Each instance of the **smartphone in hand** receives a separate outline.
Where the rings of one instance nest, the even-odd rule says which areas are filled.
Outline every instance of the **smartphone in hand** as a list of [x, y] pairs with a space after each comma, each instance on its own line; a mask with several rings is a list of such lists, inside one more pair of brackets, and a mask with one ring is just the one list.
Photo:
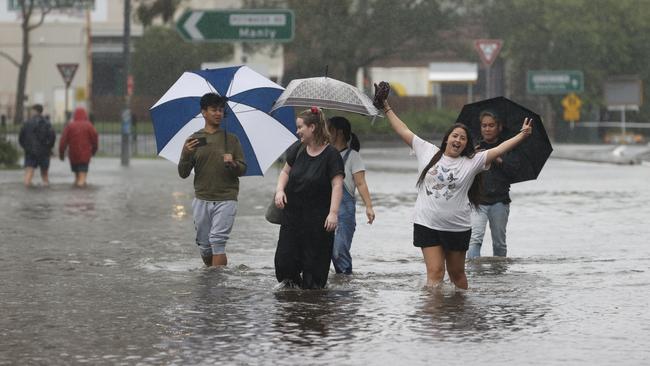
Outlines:
[[207, 140], [206, 137], [200, 137], [195, 139], [199, 142], [198, 143], [195, 147], [198, 147], [203, 146], [207, 144]]

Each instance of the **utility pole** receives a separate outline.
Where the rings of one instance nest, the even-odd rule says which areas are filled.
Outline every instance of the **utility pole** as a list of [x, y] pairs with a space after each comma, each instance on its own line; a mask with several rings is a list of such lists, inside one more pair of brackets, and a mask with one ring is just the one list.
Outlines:
[[121, 145], [121, 166], [129, 166], [130, 152], [130, 146], [131, 120], [129, 84], [130, 64], [130, 17], [131, 5], [130, 0], [124, 0], [124, 31], [123, 46], [124, 68], [124, 93], [125, 107], [122, 113], [122, 126], [121, 130], [122, 134]]
[[91, 20], [91, 10], [92, 2], [88, 1], [85, 5], [86, 35], [86, 68], [87, 72], [86, 81], [86, 109], [90, 117], [92, 114], [92, 104], [93, 72], [92, 45]]

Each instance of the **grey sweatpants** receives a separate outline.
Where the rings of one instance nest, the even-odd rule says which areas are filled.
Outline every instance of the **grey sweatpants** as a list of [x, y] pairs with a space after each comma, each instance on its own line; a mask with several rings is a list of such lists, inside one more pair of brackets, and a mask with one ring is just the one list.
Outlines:
[[207, 201], [196, 198], [193, 199], [192, 206], [196, 235], [196, 242], [199, 247], [201, 252], [201, 256], [206, 256], [224, 254], [227, 240], [232, 229], [237, 211], [237, 201], [233, 200], [223, 201]]

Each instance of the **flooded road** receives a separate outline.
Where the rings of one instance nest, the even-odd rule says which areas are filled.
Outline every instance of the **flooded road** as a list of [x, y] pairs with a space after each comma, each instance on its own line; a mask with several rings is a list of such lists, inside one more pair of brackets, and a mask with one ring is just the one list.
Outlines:
[[[508, 259], [483, 258], [467, 264], [469, 291], [456, 291], [448, 282], [440, 290], [424, 290], [425, 272], [420, 251], [412, 246], [411, 214], [415, 198], [416, 162], [406, 149], [361, 150], [368, 167], [367, 178], [378, 218], [372, 226], [365, 224], [362, 209], [357, 211], [358, 224], [352, 251], [356, 274], [346, 278], [331, 274], [327, 290], [318, 291], [277, 290], [272, 261], [279, 228], [262, 219], [274, 187], [278, 169], [272, 168], [266, 176], [242, 178], [239, 212], [228, 247], [229, 267], [222, 269], [204, 269], [195, 244], [190, 205], [193, 193], [191, 180], [177, 178], [175, 166], [163, 160], [132, 160], [129, 168], [120, 168], [118, 159], [95, 159], [89, 169], [89, 189], [74, 189], [67, 164], [52, 160], [50, 188], [24, 189], [21, 171], [0, 171], [0, 364], [185, 365], [222, 364], [326, 364], [349, 365], [450, 363], [495, 365], [512, 364], [544, 365], [645, 364], [650, 360], [650, 315], [647, 310], [650, 294], [650, 168], [550, 160], [537, 181], [514, 184], [508, 231]], [[488, 256], [492, 249], [488, 238], [483, 254]]]

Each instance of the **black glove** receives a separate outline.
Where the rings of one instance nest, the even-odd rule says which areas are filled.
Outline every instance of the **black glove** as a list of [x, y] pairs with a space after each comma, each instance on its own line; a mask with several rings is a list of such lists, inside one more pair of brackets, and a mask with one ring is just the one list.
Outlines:
[[375, 93], [373, 101], [373, 104], [377, 109], [382, 110], [384, 109], [384, 101], [387, 99], [390, 92], [390, 84], [382, 80], [379, 84], [374, 84], [375, 89]]

